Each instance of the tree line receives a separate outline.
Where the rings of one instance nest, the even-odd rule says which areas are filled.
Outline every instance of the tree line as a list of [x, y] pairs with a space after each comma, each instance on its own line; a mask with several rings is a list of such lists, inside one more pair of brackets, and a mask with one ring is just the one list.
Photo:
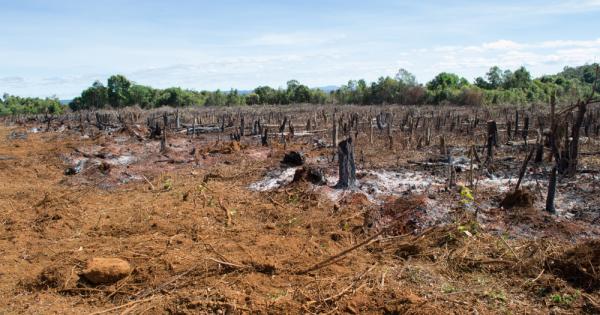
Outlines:
[[5, 93], [1, 99], [0, 97], [0, 116], [15, 114], [32, 114], [45, 113], [49, 114], [60, 113], [64, 112], [64, 107], [56, 97], [45, 98], [22, 97], [10, 95]]
[[[596, 75], [597, 63], [574, 67], [565, 67], [560, 73], [534, 78], [524, 66], [513, 71], [501, 69], [494, 65], [484, 76], [476, 78], [473, 83], [453, 73], [442, 72], [425, 84], [418, 83], [414, 75], [404, 69], [400, 69], [394, 77], [387, 76], [369, 84], [364, 80], [352, 80], [333, 91], [325, 91], [304, 85], [295, 80], [288, 81], [285, 88], [274, 88], [267, 86], [260, 86], [249, 92], [241, 93], [237, 90], [223, 91], [199, 91], [177, 87], [158, 89], [132, 82], [123, 75], [114, 75], [108, 78], [106, 85], [97, 80], [69, 103], [70, 110], [113, 108], [120, 108], [128, 106], [138, 106], [145, 109], [167, 106], [178, 107], [195, 106], [283, 105], [304, 103], [315, 104], [348, 104], [363, 105], [396, 104], [414, 105], [425, 104], [439, 105], [450, 104], [476, 106], [509, 104], [514, 105], [539, 104], [547, 104], [551, 95], [555, 95], [560, 103], [569, 103], [590, 94]], [[60, 113], [65, 109], [56, 98], [23, 98], [5, 94], [0, 101], [0, 114], [35, 113]]]

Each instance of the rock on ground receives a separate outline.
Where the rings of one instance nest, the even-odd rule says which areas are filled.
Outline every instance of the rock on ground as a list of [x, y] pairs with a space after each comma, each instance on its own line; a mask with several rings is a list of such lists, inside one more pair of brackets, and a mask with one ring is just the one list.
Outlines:
[[125, 260], [118, 258], [92, 258], [87, 263], [87, 268], [82, 272], [82, 276], [90, 282], [94, 284], [106, 284], [115, 282], [125, 277], [131, 273], [132, 269], [131, 265]]

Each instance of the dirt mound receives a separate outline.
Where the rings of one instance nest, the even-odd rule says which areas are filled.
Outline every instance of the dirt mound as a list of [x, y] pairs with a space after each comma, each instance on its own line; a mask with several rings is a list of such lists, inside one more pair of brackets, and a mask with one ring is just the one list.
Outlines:
[[499, 205], [505, 209], [511, 209], [515, 207], [532, 207], [534, 203], [534, 196], [530, 191], [522, 189], [518, 189], [518, 190], [507, 193]]
[[558, 256], [549, 259], [548, 264], [554, 274], [562, 278], [574, 286], [581, 288], [587, 291], [597, 291], [600, 287], [600, 240], [592, 240], [577, 245]]

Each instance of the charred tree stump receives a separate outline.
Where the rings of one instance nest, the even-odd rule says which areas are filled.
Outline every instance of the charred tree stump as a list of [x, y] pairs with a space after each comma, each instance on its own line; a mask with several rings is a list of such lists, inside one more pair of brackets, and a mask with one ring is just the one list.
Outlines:
[[544, 148], [542, 131], [538, 129], [538, 136], [536, 146], [536, 151], [534, 161], [535, 164], [538, 164], [542, 162], [543, 160], [543, 152]]
[[168, 117], [166, 113], [164, 113], [163, 116], [163, 121], [164, 129], [162, 133], [162, 136], [160, 146], [160, 151], [161, 153], [165, 153], [167, 148], [167, 136], [166, 138], [168, 122]]
[[332, 123], [333, 123], [332, 130], [332, 135], [333, 147], [335, 147], [337, 145], [338, 141], [338, 129], [336, 117], [335, 111], [333, 114]]
[[344, 189], [352, 188], [356, 187], [356, 170], [354, 158], [354, 151], [353, 147], [352, 138], [349, 138], [339, 143], [338, 148], [339, 178], [338, 182], [335, 187], [337, 188]]
[[550, 175], [550, 176], [547, 195], [546, 202], [546, 206], [545, 210], [550, 213], [554, 214], [556, 211], [554, 201], [556, 192], [557, 176], [557, 168], [556, 166], [552, 168]]
[[288, 118], [289, 117], [285, 116], [283, 121], [279, 128], [279, 133], [283, 133], [285, 130], [286, 125], [288, 122]]
[[582, 126], [585, 115], [587, 108], [587, 103], [579, 100], [577, 114], [575, 122], [572, 127], [571, 140], [569, 148], [569, 156], [568, 165], [566, 173], [567, 176], [575, 176], [577, 169], [578, 159], [580, 130]]
[[516, 110], [515, 115], [515, 126], [514, 135], [516, 139], [518, 137], [519, 129], [519, 112], [520, 111]]
[[373, 144], [373, 132], [374, 126], [372, 122], [373, 119], [372, 116], [369, 116], [369, 143], [372, 144]]
[[245, 122], [244, 117], [242, 114], [240, 118], [240, 122], [239, 133], [240, 137], [242, 137], [244, 136]]
[[387, 125], [387, 133], [389, 148], [389, 150], [393, 150], [393, 141], [392, 130], [392, 126], [391, 122], [388, 122]]
[[492, 120], [487, 122], [487, 158], [486, 162], [489, 163], [493, 163], [494, 149], [495, 146], [497, 146], [497, 125], [495, 121]]
[[522, 132], [522, 139], [524, 140], [526, 148], [527, 148], [528, 144], [527, 142], [528, 138], [529, 128], [529, 116], [525, 116], [524, 119], [524, 126]]
[[442, 134], [439, 139], [439, 143], [440, 155], [443, 156], [447, 156], [448, 152], [445, 142], [445, 138]]
[[269, 145], [268, 140], [268, 127], [265, 127], [264, 130], [264, 134], [261, 135], [261, 145], [263, 146], [267, 146]]

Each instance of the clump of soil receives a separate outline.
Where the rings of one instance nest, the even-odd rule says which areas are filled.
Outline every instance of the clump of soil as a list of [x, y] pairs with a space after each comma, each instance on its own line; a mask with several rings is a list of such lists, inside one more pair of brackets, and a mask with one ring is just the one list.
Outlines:
[[568, 250], [558, 257], [550, 258], [548, 264], [554, 274], [562, 278], [574, 286], [581, 288], [587, 291], [597, 291], [600, 287], [600, 240], [593, 240], [579, 244]]
[[118, 258], [93, 258], [87, 262], [87, 268], [83, 270], [82, 275], [85, 279], [94, 284], [104, 284], [116, 282], [130, 274], [132, 270], [131, 265], [125, 260]]
[[534, 198], [533, 194], [529, 191], [524, 189], [517, 189], [519, 190], [508, 192], [500, 203], [501, 207], [505, 209], [511, 209], [517, 207], [524, 207], [529, 208], [533, 206], [534, 202]]
[[326, 185], [326, 178], [323, 170], [311, 167], [306, 167], [306, 166], [296, 170], [294, 177], [292, 182], [305, 181], [309, 182], [316, 185]]

